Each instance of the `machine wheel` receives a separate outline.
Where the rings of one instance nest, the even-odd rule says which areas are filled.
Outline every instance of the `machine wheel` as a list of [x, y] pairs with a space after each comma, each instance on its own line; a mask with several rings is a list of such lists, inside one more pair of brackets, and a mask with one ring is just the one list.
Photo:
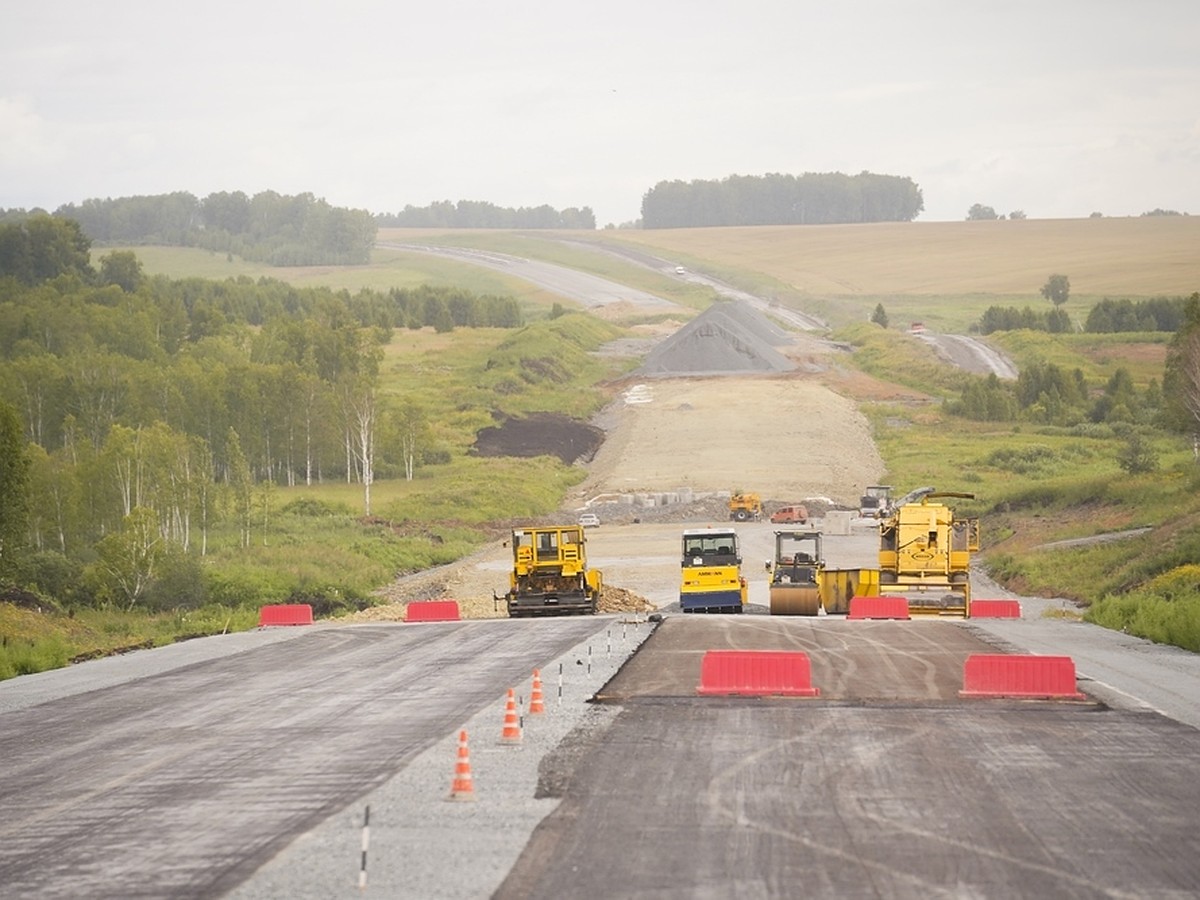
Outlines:
[[745, 521], [749, 518], [749, 513], [745, 510], [738, 509], [734, 514], [734, 518], [738, 521]]

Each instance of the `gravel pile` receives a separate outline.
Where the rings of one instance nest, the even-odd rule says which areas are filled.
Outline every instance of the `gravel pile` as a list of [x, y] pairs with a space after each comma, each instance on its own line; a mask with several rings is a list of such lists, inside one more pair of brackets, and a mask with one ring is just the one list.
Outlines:
[[705, 374], [743, 374], [749, 372], [786, 372], [796, 368], [796, 364], [774, 348], [791, 342], [788, 335], [743, 301], [725, 301], [714, 304], [650, 351], [637, 374], [649, 376], [671, 376]]
[[[254, 900], [350, 896], [360, 882], [364, 817], [370, 808], [365, 890], [374, 896], [398, 898], [485, 898], [492, 895], [511, 869], [539, 822], [557, 807], [569, 770], [571, 748], [585, 742], [584, 737], [606, 729], [620, 709], [588, 703], [650, 634], [654, 626], [641, 617], [598, 622], [597, 634], [542, 668], [545, 714], [524, 717], [521, 743], [507, 746], [499, 742], [504, 727], [506, 691], [461, 726], [467, 731], [474, 801], [463, 802], [450, 800], [457, 762], [459, 730], [424, 752], [395, 777], [295, 841], [227, 897]], [[520, 710], [527, 710], [531, 684], [516, 688], [523, 696]]]

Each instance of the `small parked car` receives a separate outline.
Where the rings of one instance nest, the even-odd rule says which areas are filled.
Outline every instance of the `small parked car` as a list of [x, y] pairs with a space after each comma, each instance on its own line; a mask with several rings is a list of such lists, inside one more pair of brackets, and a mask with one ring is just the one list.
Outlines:
[[581, 514], [578, 520], [578, 525], [585, 527], [597, 527], [601, 524], [599, 518], [596, 514], [590, 513]]
[[803, 524], [807, 522], [808, 518], [808, 511], [804, 505], [794, 505], [780, 508], [770, 515], [770, 521], [777, 524], [784, 523], [790, 523]]

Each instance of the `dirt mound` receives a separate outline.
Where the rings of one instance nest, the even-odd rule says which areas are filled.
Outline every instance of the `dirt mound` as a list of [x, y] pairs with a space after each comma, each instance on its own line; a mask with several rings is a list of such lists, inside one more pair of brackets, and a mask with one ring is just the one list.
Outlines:
[[472, 451], [475, 455], [486, 457], [508, 456], [525, 458], [545, 455], [556, 456], [566, 464], [590, 460], [604, 441], [604, 430], [590, 424], [564, 415], [548, 413], [537, 413], [522, 417], [508, 417], [499, 425], [479, 430]]
[[796, 368], [796, 364], [775, 348], [791, 342], [789, 336], [748, 304], [741, 301], [718, 302], [682, 327], [673, 335], [656, 346], [647, 356], [637, 374], [653, 376], [735, 374], [751, 372], [786, 372]]

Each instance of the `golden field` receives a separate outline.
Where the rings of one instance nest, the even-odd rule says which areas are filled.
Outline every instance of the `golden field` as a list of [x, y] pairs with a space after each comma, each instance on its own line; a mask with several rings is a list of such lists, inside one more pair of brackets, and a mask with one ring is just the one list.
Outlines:
[[698, 261], [710, 260], [727, 267], [762, 273], [802, 293], [834, 295], [949, 295], [954, 294], [1035, 295], [1051, 273], [1068, 274], [1073, 295], [1128, 297], [1188, 295], [1200, 289], [1200, 216], [920, 223], [890, 223], [859, 225], [711, 228], [600, 232], [602, 238]]

